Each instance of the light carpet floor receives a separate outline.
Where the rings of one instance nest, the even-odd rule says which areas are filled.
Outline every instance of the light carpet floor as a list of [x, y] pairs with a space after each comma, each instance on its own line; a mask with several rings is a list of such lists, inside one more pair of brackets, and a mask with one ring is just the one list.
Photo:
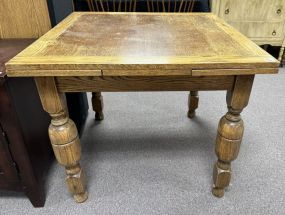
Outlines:
[[108, 93], [103, 93], [105, 106], [105, 120], [100, 123], [95, 123], [93, 119], [94, 115], [90, 108], [88, 119], [81, 139], [83, 151], [81, 163], [87, 174], [89, 198], [84, 204], [76, 204], [69, 194], [63, 181], [64, 177], [64, 171], [62, 167], [54, 163], [48, 176], [46, 185], [47, 189], [46, 207], [37, 209], [33, 208], [28, 199], [24, 195], [0, 193], [0, 214], [48, 214], [137, 215], [141, 214], [146, 215], [233, 214], [285, 214], [285, 68], [277, 75], [257, 75], [249, 105], [242, 113], [245, 124], [245, 130], [243, 142], [238, 159], [232, 163], [233, 176], [231, 184], [223, 198], [219, 199], [212, 196], [211, 192], [213, 164], [216, 160], [214, 145], [218, 121], [226, 112], [225, 92], [201, 92], [199, 106], [196, 119], [190, 120], [186, 117], [188, 92]]

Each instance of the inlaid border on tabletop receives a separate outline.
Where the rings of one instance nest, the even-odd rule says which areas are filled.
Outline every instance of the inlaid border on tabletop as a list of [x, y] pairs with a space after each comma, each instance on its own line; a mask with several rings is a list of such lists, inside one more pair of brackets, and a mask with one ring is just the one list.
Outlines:
[[[74, 12], [63, 21], [6, 64], [7, 72], [8, 76], [18, 77], [57, 76], [103, 76], [106, 69], [106, 76], [109, 70], [115, 70], [111, 75], [120, 76], [130, 75], [132, 70], [136, 76], [139, 70], [140, 75], [153, 75], [148, 71], [153, 69], [153, 74], [158, 73], [162, 70], [176, 70], [175, 75], [185, 75], [185, 70], [191, 71], [191, 75], [196, 76], [219, 75], [243, 75], [254, 74], [277, 73], [279, 62], [239, 32], [227, 24], [221, 19], [210, 13], [173, 13], [169, 14], [163, 13], [111, 13], [101, 12], [97, 13], [91, 12]], [[156, 18], [156, 26], [160, 21], [162, 26], [166, 21], [160, 17], [168, 16], [175, 20], [175, 17], [182, 16], [189, 17], [189, 21], [194, 16], [199, 16], [206, 20], [213, 21], [220, 31], [225, 32], [233, 42], [242, 46], [242, 49], [247, 50], [248, 55], [236, 54], [238, 55], [214, 54], [208, 55], [205, 49], [205, 54], [184, 56], [176, 55], [165, 56], [161, 55], [152, 56], [148, 55], [144, 56], [113, 55], [107, 56], [85, 56], [81, 54], [60, 55], [46, 56], [37, 54], [43, 52], [49, 43], [59, 43], [57, 39], [68, 29], [72, 26], [76, 25], [78, 19], [83, 15], [92, 16], [132, 16], [137, 18], [144, 16], [152, 16]], [[210, 45], [220, 47], [221, 43], [212, 42]], [[178, 36], [185, 36], [183, 29]], [[207, 34], [203, 32], [202, 35]], [[83, 42], [83, 49], [85, 47]]]

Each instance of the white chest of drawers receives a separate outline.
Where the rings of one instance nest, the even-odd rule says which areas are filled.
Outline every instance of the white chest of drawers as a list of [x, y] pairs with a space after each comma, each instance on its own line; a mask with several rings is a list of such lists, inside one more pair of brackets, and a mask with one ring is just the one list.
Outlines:
[[259, 45], [269, 44], [273, 46], [281, 46], [280, 52], [278, 60], [281, 61], [284, 52], [285, 42], [285, 0], [210, 0], [212, 12], [219, 16], [252, 40]]

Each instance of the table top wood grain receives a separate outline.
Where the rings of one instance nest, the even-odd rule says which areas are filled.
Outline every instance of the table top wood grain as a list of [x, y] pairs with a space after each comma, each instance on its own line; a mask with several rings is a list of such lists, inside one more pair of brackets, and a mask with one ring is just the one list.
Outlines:
[[210, 13], [104, 13], [75, 12], [54, 28], [47, 33], [18, 55], [7, 63], [6, 67], [8, 76], [101, 76], [105, 71], [111, 75], [147, 75], [151, 74], [168, 75], [172, 74], [177, 75], [234, 75], [268, 73], [277, 73], [279, 62], [274, 58], [236, 30], [227, 24], [221, 19]]

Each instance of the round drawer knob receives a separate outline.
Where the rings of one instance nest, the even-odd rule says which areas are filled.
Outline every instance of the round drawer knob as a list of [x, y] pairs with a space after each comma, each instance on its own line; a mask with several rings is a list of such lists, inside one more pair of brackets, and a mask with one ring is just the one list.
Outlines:
[[225, 14], [229, 14], [229, 9], [226, 9], [225, 12]]
[[275, 29], [272, 33], [273, 36], [276, 36], [276, 32]]
[[279, 9], [275, 12], [278, 14], [281, 14], [281, 9]]

